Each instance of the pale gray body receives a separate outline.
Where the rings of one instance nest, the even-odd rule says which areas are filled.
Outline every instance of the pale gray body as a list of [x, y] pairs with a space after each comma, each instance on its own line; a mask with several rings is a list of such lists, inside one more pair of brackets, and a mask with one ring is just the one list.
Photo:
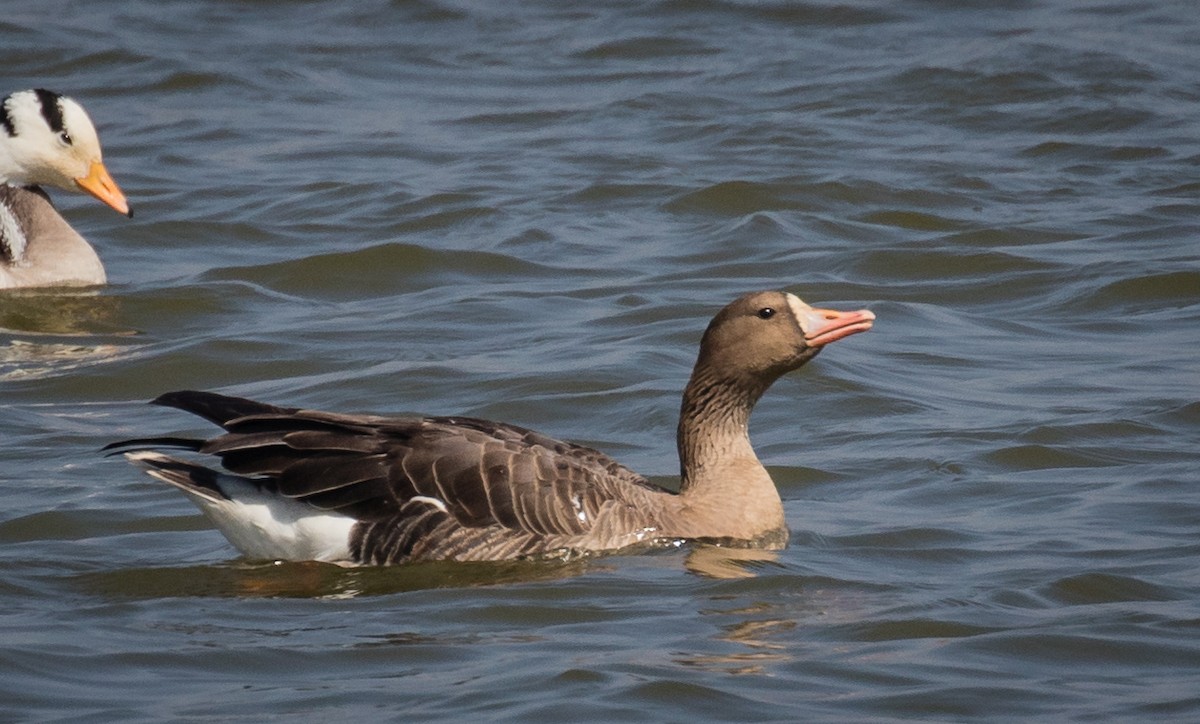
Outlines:
[[0, 288], [37, 287], [68, 284], [83, 285], [97, 285], [106, 283], [105, 270], [95, 250], [58, 212], [46, 194], [38, 187], [29, 188], [0, 184]]

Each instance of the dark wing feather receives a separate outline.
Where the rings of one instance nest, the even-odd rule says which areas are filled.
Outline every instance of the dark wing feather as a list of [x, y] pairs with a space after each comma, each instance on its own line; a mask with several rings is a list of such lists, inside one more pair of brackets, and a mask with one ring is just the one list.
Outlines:
[[164, 449], [162, 448], [190, 450], [194, 452], [199, 452], [206, 442], [200, 439], [166, 436], [129, 439], [106, 444], [99, 450], [109, 455], [115, 455], [138, 450]]
[[153, 400], [151, 404], [177, 408], [191, 413], [224, 427], [226, 423], [237, 418], [254, 415], [273, 414], [286, 414], [296, 411], [292, 408], [283, 408], [242, 398], [227, 396], [214, 393], [198, 391], [177, 391], [165, 393]]
[[314, 452], [309, 455], [286, 466], [277, 478], [278, 491], [283, 495], [299, 499], [305, 499], [313, 495], [345, 490], [365, 481], [382, 479], [386, 478], [385, 460], [381, 454], [365, 457], [339, 452], [332, 453]]
[[376, 517], [386, 517], [394, 514], [401, 507], [393, 493], [386, 478], [376, 478], [357, 482], [350, 486], [325, 493], [318, 492], [305, 496], [304, 500], [315, 507], [325, 510], [353, 511], [358, 506], [369, 506]]
[[227, 432], [204, 443], [199, 452], [219, 456], [224, 466], [284, 495], [357, 518], [355, 559], [374, 564], [426, 557], [453, 557], [481, 544], [492, 557], [509, 557], [543, 549], [557, 539], [586, 534], [607, 502], [629, 500], [633, 491], [655, 487], [597, 450], [556, 440], [520, 427], [470, 418], [394, 418], [344, 415], [280, 407], [208, 393], [178, 392], [161, 396], [155, 402], [192, 412], [222, 426]]
[[378, 451], [378, 442], [373, 436], [359, 435], [346, 435], [342, 431], [322, 430], [302, 430], [287, 434], [285, 439], [288, 447], [300, 451], [309, 450], [332, 451], [371, 454]]

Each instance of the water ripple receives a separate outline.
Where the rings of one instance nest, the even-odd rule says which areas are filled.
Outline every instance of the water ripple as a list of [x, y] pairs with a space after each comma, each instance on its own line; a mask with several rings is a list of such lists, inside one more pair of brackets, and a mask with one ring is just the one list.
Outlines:
[[[699, 721], [1196, 720], [1199, 521], [1194, 443], [1199, 438], [1197, 260], [1197, 17], [1189, 3], [758, 2], [714, 0], [589, 5], [410, 2], [316, 3], [78, 3], [44, 0], [5, 8], [0, 64], [8, 89], [50, 86], [82, 99], [100, 130], [107, 164], [138, 211], [131, 221], [80, 195], [52, 192], [55, 203], [104, 257], [112, 284], [98, 291], [7, 293], [0, 300], [0, 437], [6, 495], [0, 526], [1, 700], [16, 719], [191, 719], [272, 717], [514, 721], [659, 719]], [[736, 292], [780, 287], [826, 307], [871, 308], [879, 317], [873, 332], [840, 342], [763, 395], [750, 432], [783, 497], [793, 544], [767, 558], [694, 547], [564, 563], [362, 569], [242, 561], [183, 497], [96, 450], [115, 438], [212, 429], [144, 401], [170, 388], [206, 388], [346, 412], [480, 414], [597, 446], [665, 485], [676, 483], [675, 427], [680, 395], [708, 318]]]

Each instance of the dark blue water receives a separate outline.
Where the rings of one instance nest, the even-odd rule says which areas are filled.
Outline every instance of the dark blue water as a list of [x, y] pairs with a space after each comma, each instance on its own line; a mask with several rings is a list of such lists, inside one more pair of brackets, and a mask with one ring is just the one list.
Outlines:
[[[48, 0], [6, 8], [0, 21], [0, 92], [45, 85], [80, 99], [98, 124], [109, 167], [137, 211], [129, 221], [87, 198], [53, 194], [66, 216], [99, 248], [112, 284], [99, 292], [8, 292], [0, 300], [0, 720], [207, 719], [581, 721], [1196, 720], [1200, 715], [1200, 362], [1200, 16], [1190, 2], [612, 3], [85, 3]], [[673, 438], [678, 400], [706, 320], [738, 292], [781, 287], [821, 305], [875, 310], [876, 329], [836, 345], [767, 393], [751, 433], [784, 498], [793, 542], [774, 558], [736, 561], [689, 548], [583, 562], [362, 569], [242, 561], [181, 495], [96, 450], [113, 439], [165, 432], [209, 432], [199, 420], [143, 404], [166, 389], [201, 388], [338, 411], [458, 413], [502, 419], [598, 447], [665, 484], [677, 470]]]

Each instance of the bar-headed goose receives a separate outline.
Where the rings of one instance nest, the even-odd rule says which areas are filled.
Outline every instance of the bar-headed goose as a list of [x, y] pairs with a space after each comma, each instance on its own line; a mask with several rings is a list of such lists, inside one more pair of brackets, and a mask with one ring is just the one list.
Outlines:
[[122, 214], [133, 216], [128, 203], [104, 165], [96, 130], [84, 109], [72, 99], [44, 89], [17, 91], [0, 101], [0, 289], [61, 285], [94, 285], [106, 282], [105, 271], [94, 249], [60, 216], [42, 187], [47, 186], [89, 193]]
[[[465, 417], [389, 417], [341, 414], [283, 407], [205, 392], [171, 392], [153, 402], [194, 413], [224, 428], [226, 433], [208, 440], [167, 437], [125, 441], [107, 446], [122, 451], [156, 478], [181, 489], [244, 555], [258, 559], [315, 560], [351, 564], [391, 564], [423, 560], [496, 560], [618, 550], [636, 545], [695, 539], [780, 549], [789, 537], [779, 493], [751, 446], [747, 427], [753, 405], [778, 377], [803, 365], [829, 343], [871, 328], [875, 316], [868, 310], [844, 312], [813, 308], [788, 292], [770, 291], [743, 295], [718, 312], [704, 333], [696, 365], [683, 395], [677, 442], [682, 476], [678, 493], [658, 487], [601, 452], [512, 425]], [[227, 473], [153, 450], [176, 447], [219, 458]]]

